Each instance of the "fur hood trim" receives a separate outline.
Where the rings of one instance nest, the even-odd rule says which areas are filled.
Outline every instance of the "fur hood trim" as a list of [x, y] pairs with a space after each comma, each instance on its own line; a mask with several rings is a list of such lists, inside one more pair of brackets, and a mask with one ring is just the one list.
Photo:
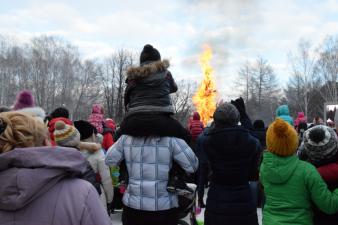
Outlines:
[[168, 69], [170, 65], [169, 61], [168, 60], [164, 60], [162, 61], [158, 61], [143, 65], [143, 66], [134, 67], [130, 67], [127, 71], [127, 79], [134, 80], [141, 79], [147, 77], [152, 74], [159, 72], [162, 72]]
[[80, 143], [77, 147], [82, 151], [87, 151], [91, 153], [93, 153], [99, 150], [100, 150], [101, 146], [99, 144], [90, 142], [80, 142]]
[[30, 114], [31, 116], [35, 117], [41, 121], [43, 122], [44, 118], [46, 117], [46, 113], [45, 112], [42, 108], [38, 107], [31, 107], [27, 108], [24, 108], [16, 111], [18, 112]]

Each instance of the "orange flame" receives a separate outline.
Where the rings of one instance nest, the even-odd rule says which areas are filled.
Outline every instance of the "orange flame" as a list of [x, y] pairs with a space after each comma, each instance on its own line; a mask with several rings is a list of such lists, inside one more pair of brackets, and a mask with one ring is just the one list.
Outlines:
[[215, 83], [213, 75], [213, 69], [211, 65], [210, 66], [210, 61], [212, 57], [212, 50], [208, 47], [206, 47], [200, 58], [200, 62], [203, 73], [203, 80], [198, 90], [193, 97], [193, 102], [197, 110], [200, 115], [202, 123], [206, 125], [212, 117], [214, 112], [216, 108], [216, 92]]

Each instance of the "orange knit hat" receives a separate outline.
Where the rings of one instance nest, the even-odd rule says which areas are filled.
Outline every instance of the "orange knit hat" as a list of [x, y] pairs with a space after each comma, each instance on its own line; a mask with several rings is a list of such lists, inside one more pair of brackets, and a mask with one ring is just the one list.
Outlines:
[[294, 154], [298, 147], [298, 136], [296, 131], [293, 127], [283, 120], [278, 118], [269, 126], [269, 127], [267, 131], [266, 138], [267, 147], [268, 151], [269, 151], [279, 156], [289, 156]]

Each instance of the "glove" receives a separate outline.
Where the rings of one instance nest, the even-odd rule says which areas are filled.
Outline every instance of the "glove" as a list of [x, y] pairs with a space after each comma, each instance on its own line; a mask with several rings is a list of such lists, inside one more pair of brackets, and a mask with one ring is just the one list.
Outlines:
[[242, 97], [238, 98], [235, 101], [231, 100], [231, 104], [232, 104], [236, 107], [240, 114], [240, 117], [243, 118], [246, 116], [246, 113], [244, 101]]

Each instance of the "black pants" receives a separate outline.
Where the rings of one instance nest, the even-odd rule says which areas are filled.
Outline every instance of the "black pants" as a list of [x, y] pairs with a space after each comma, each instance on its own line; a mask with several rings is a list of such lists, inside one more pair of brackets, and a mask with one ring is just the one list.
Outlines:
[[145, 211], [133, 209], [125, 206], [124, 207], [122, 215], [122, 221], [123, 225], [177, 225], [178, 221], [178, 213], [177, 209], [173, 209], [160, 211]]
[[199, 201], [202, 201], [204, 196], [205, 185], [207, 184], [208, 180], [208, 175], [209, 169], [208, 164], [201, 164], [199, 165], [198, 174], [198, 186], [197, 184], [198, 197]]

